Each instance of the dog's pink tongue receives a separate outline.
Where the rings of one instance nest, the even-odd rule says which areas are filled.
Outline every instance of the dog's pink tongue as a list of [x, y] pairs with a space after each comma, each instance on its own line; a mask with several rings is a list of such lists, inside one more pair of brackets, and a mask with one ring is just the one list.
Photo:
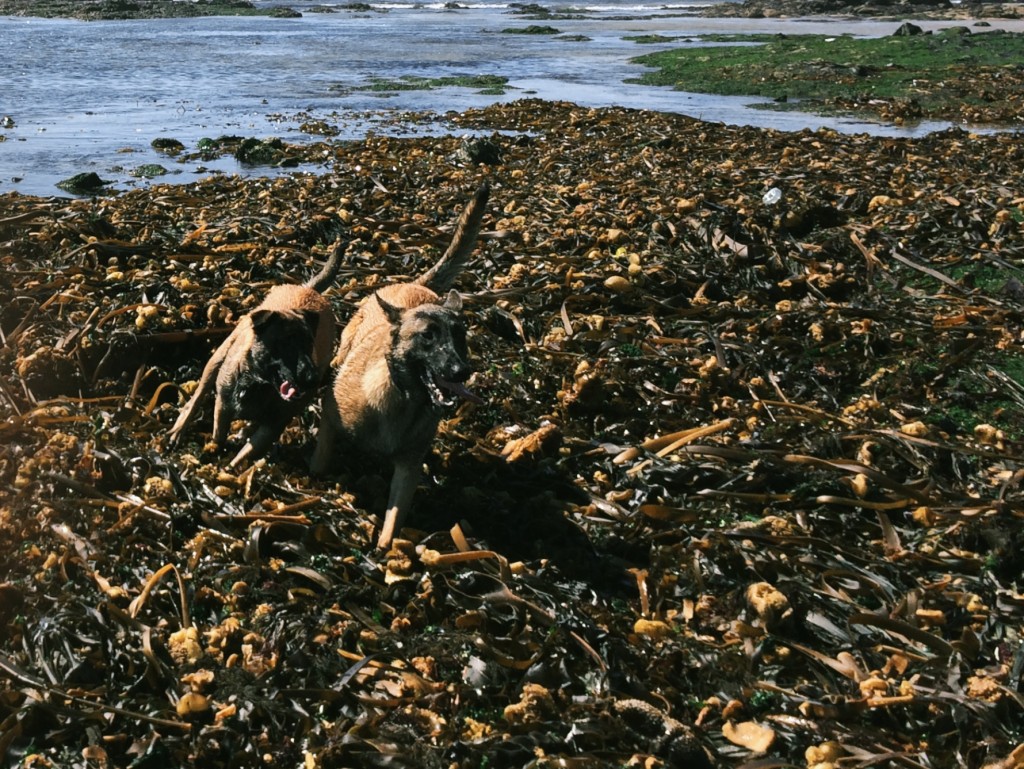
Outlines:
[[279, 391], [282, 398], [287, 401], [295, 398], [298, 394], [297, 389], [287, 380], [280, 385]]
[[484, 400], [468, 389], [464, 384], [457, 382], [450, 382], [443, 379], [440, 383], [443, 388], [454, 395], [479, 404], [483, 404]]

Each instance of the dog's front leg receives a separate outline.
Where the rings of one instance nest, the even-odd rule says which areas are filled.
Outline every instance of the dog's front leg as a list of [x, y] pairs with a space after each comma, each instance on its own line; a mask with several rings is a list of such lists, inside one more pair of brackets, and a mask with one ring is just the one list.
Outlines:
[[332, 417], [328, 412], [329, 404], [325, 403], [323, 409], [323, 413], [317, 434], [317, 440], [310, 464], [310, 471], [312, 475], [319, 476], [327, 475], [331, 467], [332, 461], [332, 456], [337, 430]]
[[286, 427], [291, 418], [290, 413], [282, 418], [275, 416], [269, 417], [266, 422], [257, 426], [248, 437], [246, 442], [229, 464], [229, 469], [235, 470], [265, 455], [270, 449]]
[[402, 525], [404, 516], [411, 503], [422, 473], [422, 458], [417, 458], [411, 461], [407, 459], [396, 459], [390, 487], [388, 505], [383, 526], [378, 539], [378, 548], [384, 550], [388, 549], [395, 535]]

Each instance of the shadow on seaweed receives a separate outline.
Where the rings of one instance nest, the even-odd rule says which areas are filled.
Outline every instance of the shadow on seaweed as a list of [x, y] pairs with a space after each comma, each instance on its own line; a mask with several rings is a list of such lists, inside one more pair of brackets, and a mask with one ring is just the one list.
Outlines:
[[470, 540], [479, 547], [493, 550], [512, 561], [548, 562], [567, 578], [581, 581], [600, 591], [616, 592], [629, 586], [624, 565], [616, 558], [598, 550], [585, 532], [566, 515], [570, 506], [588, 504], [589, 497], [549, 460], [507, 462], [500, 458], [466, 453], [454, 453], [442, 461], [439, 454], [430, 455], [431, 477], [421, 485], [408, 524], [425, 531], [447, 531], [458, 524]]

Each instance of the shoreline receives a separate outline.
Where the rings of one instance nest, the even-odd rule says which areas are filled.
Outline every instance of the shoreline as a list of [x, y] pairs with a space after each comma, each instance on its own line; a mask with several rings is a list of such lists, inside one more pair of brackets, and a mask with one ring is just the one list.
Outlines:
[[[193, 18], [205, 16], [265, 16], [281, 18], [297, 17], [307, 13], [367, 12], [388, 7], [360, 1], [311, 5], [307, 3], [258, 4], [243, 0], [0, 0], [0, 16], [90, 20], [118, 20], [176, 18]], [[683, 11], [678, 15], [711, 18], [769, 18], [792, 19], [819, 17], [891, 20], [973, 21], [994, 20], [1024, 20], [1024, 3], [976, 2], [956, 4], [945, 2], [928, 3], [899, 0], [892, 2], [850, 2], [838, 0], [744, 0], [739, 2], [694, 6], [692, 11]], [[508, 13], [532, 19], [590, 18], [588, 11], [569, 6], [532, 3], [510, 3]], [[450, 10], [457, 11], [463, 7], [457, 0], [450, 5]], [[651, 14], [638, 14], [636, 18], [641, 19]]]
[[[503, 81], [503, 96], [490, 95], [485, 85], [404, 90], [403, 75], [436, 65], [432, 53], [421, 53], [410, 69], [395, 68], [390, 90], [371, 93], [359, 79], [371, 60], [365, 52], [339, 69], [334, 83], [333, 46], [326, 39], [364, 21], [365, 16], [264, 22], [244, 20], [203, 52], [205, 56], [218, 57], [225, 43], [242, 40], [246, 48], [263, 56], [274, 47], [269, 69], [286, 77], [271, 87], [244, 71], [237, 87], [230, 61], [207, 80], [231, 83], [228, 93], [245, 96], [225, 101], [223, 90], [174, 87], [175, 81], [202, 85], [209, 66], [166, 69], [154, 67], [147, 85], [134, 78], [134, 63], [151, 48], [141, 46], [122, 58], [121, 71], [108, 82], [117, 100], [94, 99], [71, 86], [62, 91], [60, 101], [18, 87], [23, 103], [10, 102], [0, 134], [0, 189], [17, 189], [30, 194], [57, 194], [55, 183], [90, 171], [125, 188], [149, 185], [154, 177], [186, 183], [204, 174], [280, 174], [288, 171], [272, 167], [279, 160], [309, 169], [327, 169], [314, 154], [323, 151], [318, 134], [349, 141], [368, 131], [398, 134], [451, 131], [450, 115], [489, 104], [536, 97], [556, 101], [569, 92], [581, 107], [615, 105], [689, 115], [712, 123], [765, 125], [791, 131], [824, 126], [848, 133], [895, 133], [910, 136], [955, 125], [981, 131], [1006, 129], [982, 125], [987, 113], [970, 114], [951, 108], [945, 113], [915, 114], [914, 104], [876, 98], [836, 104], [829, 113], [795, 97], [777, 105], [769, 97], [752, 95], [714, 96], [709, 92], [674, 91], [672, 81], [661, 87], [627, 85], [644, 69], [631, 61], [648, 51], [687, 45], [716, 29], [739, 35], [752, 28], [765, 35], [827, 34], [840, 22], [826, 18], [748, 20], [738, 15], [719, 20], [693, 16], [684, 21], [651, 16], [628, 22], [584, 18], [555, 25], [597, 40], [594, 44], [555, 40], [510, 41], [526, 60], [543, 56], [512, 81], [500, 75], [505, 64], [491, 65], [493, 79]], [[99, 22], [101, 27], [56, 21], [34, 27], [64, 26], [69, 41], [90, 40], [90, 55], [101, 55], [113, 34], [118, 50], [130, 50], [138, 23]], [[454, 52], [459, 58], [448, 70], [461, 70], [470, 85], [494, 45], [485, 34], [495, 21], [513, 17], [494, 11], [460, 11], [477, 32], [474, 53]], [[279, 137], [290, 149], [269, 163], [244, 166], [233, 160], [234, 144]], [[286, 42], [292, 34], [310, 35], [324, 67], [288, 70], [295, 49]], [[203, 22], [148, 25], [147, 38], [159, 44], [168, 29], [194, 28], [216, 32], [229, 24]], [[898, 25], [890, 21], [860, 20], [866, 35], [891, 35]], [[398, 31], [419, 23], [418, 11], [393, 11], [389, 23]], [[30, 53], [49, 36], [39, 28], [16, 71], [35, 72]], [[991, 82], [991, 104], [1006, 106], [1017, 102], [998, 95], [1017, 75]], [[184, 146], [176, 153], [154, 151], [153, 142], [172, 140]], [[422, 13], [436, 27], [444, 27], [446, 11]], [[581, 71], [612, 73], [613, 88]], [[657, 30], [655, 46], [627, 41]], [[26, 23], [27, 32], [7, 27], [14, 44], [34, 26]], [[174, 61], [177, 47], [168, 47], [157, 61]], [[75, 70], [80, 63], [66, 56], [60, 71]], [[45, 77], [26, 75], [21, 83], [30, 88]], [[926, 31], [941, 28], [945, 22], [921, 21]], [[999, 22], [1006, 29], [1024, 28], [1024, 21]], [[7, 0], [28, 8], [31, 0]], [[160, 78], [165, 72], [171, 77], [167, 88]]]
[[295, 13], [285, 6], [278, 8], [260, 8], [245, 0], [143, 0], [0, 0], [0, 16], [45, 18], [50, 19], [74, 19], [83, 21], [155, 19], [162, 18], [196, 18], [206, 16], [289, 16]]
[[847, 2], [843, 0], [744, 0], [738, 3], [723, 3], [713, 4], [701, 10], [699, 15], [722, 18], [732, 17], [755, 18], [801, 18], [825, 16], [840, 18], [869, 18], [894, 21], [911, 20], [954, 21], [1017, 20], [1024, 19], [1024, 7], [1021, 3], [973, 2], [956, 4], [945, 2], [914, 2], [907, 0], [894, 0], [890, 2]]

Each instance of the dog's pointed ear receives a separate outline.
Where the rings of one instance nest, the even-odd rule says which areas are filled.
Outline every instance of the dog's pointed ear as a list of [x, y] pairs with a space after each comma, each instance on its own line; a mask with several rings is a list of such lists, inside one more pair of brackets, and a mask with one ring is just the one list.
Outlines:
[[402, 309], [391, 304], [381, 297], [379, 293], [375, 295], [377, 301], [391, 325], [397, 325], [401, 323]]
[[462, 310], [463, 304], [461, 296], [456, 290], [451, 289], [448, 294], [443, 305], [444, 308], [453, 312], [459, 312]]
[[302, 311], [303, 320], [308, 326], [313, 336], [316, 336], [321, 316], [320, 312], [316, 310], [307, 309]]
[[263, 329], [276, 313], [272, 310], [266, 309], [257, 309], [250, 313], [250, 319], [254, 330], [259, 331]]

